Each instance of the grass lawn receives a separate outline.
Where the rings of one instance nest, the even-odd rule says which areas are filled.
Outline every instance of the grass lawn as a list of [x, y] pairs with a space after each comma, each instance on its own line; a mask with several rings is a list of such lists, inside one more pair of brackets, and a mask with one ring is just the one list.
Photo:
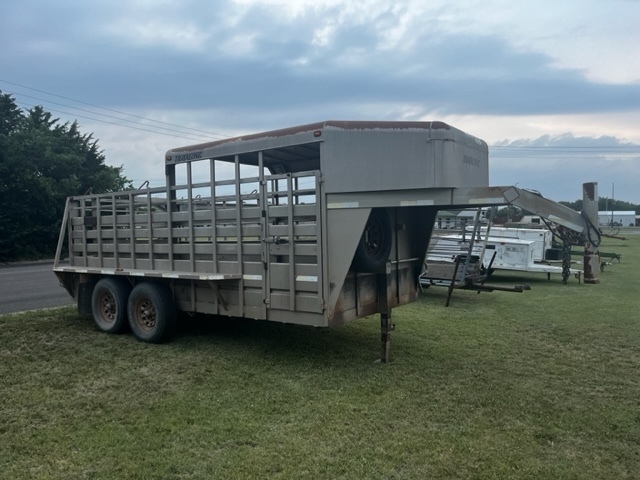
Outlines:
[[501, 275], [499, 281], [530, 284], [533, 290], [519, 294], [455, 291], [450, 308], [445, 308], [446, 289], [431, 287], [417, 303], [394, 310], [393, 364], [375, 363], [379, 351], [378, 317], [363, 319], [335, 329], [317, 329], [263, 322], [228, 320], [188, 321], [171, 344], [145, 345], [129, 335], [113, 336], [97, 332], [91, 321], [68, 309], [0, 316], [0, 479], [41, 478], [97, 479], [314, 478], [395, 479], [456, 478], [605, 479], [640, 478], [640, 235], [629, 235], [627, 241], [605, 240], [601, 250], [622, 253], [622, 262], [607, 267], [598, 286], [579, 284], [573, 278], [564, 286], [557, 275], [548, 282], [545, 275]]

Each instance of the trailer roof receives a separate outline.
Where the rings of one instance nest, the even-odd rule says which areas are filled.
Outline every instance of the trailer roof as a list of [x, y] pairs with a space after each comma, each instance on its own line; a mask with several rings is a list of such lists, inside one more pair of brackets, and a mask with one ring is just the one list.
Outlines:
[[[394, 130], [417, 129], [429, 130], [432, 129], [449, 129], [454, 128], [444, 122], [432, 121], [341, 121], [329, 120], [325, 121], [296, 126], [264, 132], [233, 137], [210, 142], [197, 144], [174, 148], [168, 151], [167, 155], [207, 149], [231, 143], [246, 142], [260, 139], [289, 137], [297, 134], [321, 131], [326, 127], [333, 127], [344, 130]], [[316, 135], [321, 136], [321, 133]]]
[[320, 169], [320, 145], [334, 133], [341, 132], [347, 135], [352, 131], [354, 139], [363, 133], [379, 132], [384, 133], [424, 133], [428, 138], [453, 136], [459, 138], [463, 136], [474, 139], [474, 143], [486, 147], [486, 143], [443, 122], [434, 121], [420, 122], [394, 121], [359, 121], [328, 120], [324, 121], [264, 132], [245, 135], [175, 148], [166, 152], [165, 163], [170, 165], [207, 159], [213, 159], [234, 162], [237, 155], [241, 164], [250, 165], [259, 165], [258, 152], [262, 153], [264, 165], [274, 173], [280, 173]]

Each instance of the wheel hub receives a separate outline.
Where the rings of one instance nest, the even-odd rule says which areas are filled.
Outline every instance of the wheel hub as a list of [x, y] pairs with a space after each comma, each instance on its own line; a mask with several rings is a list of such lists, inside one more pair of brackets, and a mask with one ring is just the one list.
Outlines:
[[148, 300], [144, 300], [140, 303], [138, 319], [138, 323], [144, 328], [147, 329], [151, 329], [155, 326], [156, 320], [156, 311], [152, 303]]
[[101, 306], [102, 306], [101, 310], [104, 320], [111, 322], [115, 320], [116, 316], [116, 309], [115, 300], [112, 295], [106, 294], [101, 297]]

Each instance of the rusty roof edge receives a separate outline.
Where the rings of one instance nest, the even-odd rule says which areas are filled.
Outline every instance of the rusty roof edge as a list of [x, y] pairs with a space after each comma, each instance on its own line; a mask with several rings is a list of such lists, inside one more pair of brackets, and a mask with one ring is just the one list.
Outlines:
[[326, 126], [330, 126], [345, 130], [385, 129], [451, 129], [452, 127], [444, 122], [436, 121], [334, 121], [330, 120], [323, 123]]
[[254, 140], [264, 138], [272, 138], [281, 137], [319, 130], [329, 127], [346, 130], [387, 129], [451, 129], [452, 127], [444, 122], [436, 121], [360, 121], [329, 120], [318, 122], [258, 133], [238, 136], [214, 141], [174, 148], [170, 149], [166, 154], [181, 153], [202, 150], [234, 142]]
[[257, 133], [237, 136], [205, 143], [197, 144], [174, 148], [170, 149], [168, 153], [180, 153], [190, 151], [201, 150], [233, 142], [255, 140], [255, 139], [266, 138], [280, 137], [322, 129], [325, 125], [326, 122], [318, 122], [314, 123]]

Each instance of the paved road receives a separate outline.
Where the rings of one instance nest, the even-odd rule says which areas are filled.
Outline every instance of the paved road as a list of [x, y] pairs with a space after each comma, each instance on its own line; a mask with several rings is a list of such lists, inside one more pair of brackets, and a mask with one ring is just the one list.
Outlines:
[[72, 304], [73, 300], [61, 286], [52, 271], [53, 262], [21, 264], [0, 267], [0, 315], [3, 314]]

